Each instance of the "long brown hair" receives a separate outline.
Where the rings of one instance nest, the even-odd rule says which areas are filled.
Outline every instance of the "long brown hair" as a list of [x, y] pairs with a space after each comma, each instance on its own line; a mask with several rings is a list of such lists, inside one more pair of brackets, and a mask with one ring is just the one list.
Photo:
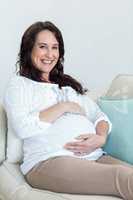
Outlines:
[[59, 29], [52, 23], [48, 21], [44, 22], [37, 22], [33, 24], [24, 32], [21, 43], [20, 50], [18, 56], [18, 60], [16, 64], [19, 68], [17, 73], [22, 76], [24, 76], [31, 79], [35, 81], [42, 82], [41, 77], [41, 71], [34, 66], [31, 59], [31, 53], [35, 43], [36, 38], [38, 33], [44, 30], [48, 30], [52, 32], [56, 38], [59, 44], [59, 58], [57, 63], [53, 69], [51, 70], [49, 78], [50, 78], [50, 81], [55, 83], [59, 85], [59, 89], [60, 88], [63, 86], [69, 86], [71, 87], [79, 93], [82, 94], [84, 94], [87, 90], [83, 88], [81, 84], [76, 80], [69, 75], [65, 74], [64, 73], [64, 43], [62, 35]]

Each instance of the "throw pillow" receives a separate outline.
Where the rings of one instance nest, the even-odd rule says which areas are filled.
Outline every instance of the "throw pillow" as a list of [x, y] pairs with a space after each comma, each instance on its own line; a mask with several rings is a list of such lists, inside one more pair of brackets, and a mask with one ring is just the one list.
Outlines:
[[112, 130], [109, 136], [108, 137], [106, 145], [104, 146], [104, 150], [109, 154], [117, 158], [127, 162], [131, 164], [133, 164], [133, 116], [132, 118], [133, 112], [133, 99], [114, 99], [114, 97], [108, 97], [107, 96], [99, 98], [98, 103], [102, 110], [107, 114], [110, 119], [112, 123]]

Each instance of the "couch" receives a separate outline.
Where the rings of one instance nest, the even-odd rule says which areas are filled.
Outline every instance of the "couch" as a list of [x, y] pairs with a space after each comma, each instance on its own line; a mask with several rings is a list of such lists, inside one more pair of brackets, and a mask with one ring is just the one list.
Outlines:
[[[19, 168], [20, 163], [18, 158], [15, 158], [16, 154], [19, 158], [19, 152], [20, 153], [18, 141], [15, 144], [14, 141], [16, 140], [14, 136], [12, 134], [7, 128], [7, 121], [6, 114], [4, 110], [2, 105], [0, 105], [0, 200], [24, 200], [28, 199], [29, 200], [119, 200], [120, 198], [109, 196], [84, 195], [75, 195], [69, 194], [55, 193], [50, 191], [42, 190], [35, 189], [28, 185], [23, 176]], [[17, 149], [13, 152], [12, 149]]]

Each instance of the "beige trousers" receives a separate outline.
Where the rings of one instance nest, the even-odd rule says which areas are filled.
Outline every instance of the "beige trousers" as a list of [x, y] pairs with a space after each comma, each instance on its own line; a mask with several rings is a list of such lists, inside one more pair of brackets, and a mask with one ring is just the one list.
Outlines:
[[108, 195], [117, 196], [122, 198], [126, 200], [133, 200], [133, 166], [126, 164], [123, 162], [106, 155], [100, 158], [99, 160], [95, 161], [91, 161], [79, 159], [80, 158], [75, 158], [68, 156], [55, 157], [39, 163], [26, 175], [26, 179], [29, 184], [33, 187], [41, 189], [44, 189], [56, 192], [76, 194], [89, 194]]

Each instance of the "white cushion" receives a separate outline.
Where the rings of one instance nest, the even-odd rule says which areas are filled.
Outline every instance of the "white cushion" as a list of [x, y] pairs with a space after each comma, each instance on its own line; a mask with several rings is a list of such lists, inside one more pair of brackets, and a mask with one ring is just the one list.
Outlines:
[[117, 99], [126, 99], [133, 98], [133, 74], [120, 74], [118, 75], [113, 79], [111, 84], [105, 95], [106, 96], [111, 97]]
[[1, 104], [0, 107], [0, 164], [5, 158], [5, 150], [6, 136], [7, 129], [6, 122], [6, 117], [5, 112]]
[[23, 150], [22, 145], [23, 147], [23, 141], [17, 137], [15, 133], [10, 124], [11, 123], [8, 123], [8, 127], [7, 142], [7, 150], [6, 157], [8, 161], [8, 162], [15, 163], [21, 163], [23, 159]]

